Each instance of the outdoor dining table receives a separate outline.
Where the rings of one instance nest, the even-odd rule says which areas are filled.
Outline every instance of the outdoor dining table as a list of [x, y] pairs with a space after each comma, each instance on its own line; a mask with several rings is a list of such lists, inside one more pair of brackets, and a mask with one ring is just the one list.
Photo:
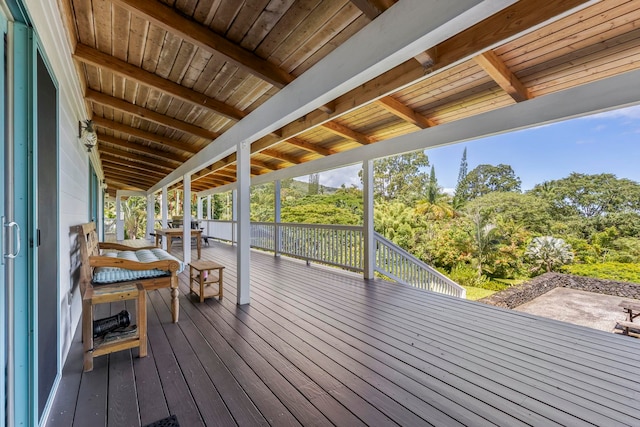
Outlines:
[[[182, 238], [183, 234], [183, 228], [168, 228], [164, 229], [155, 229], [155, 244], [158, 248], [160, 246], [161, 236], [165, 236], [167, 243], [167, 252], [171, 253], [172, 239], [174, 237], [178, 237]], [[199, 260], [201, 257], [201, 241], [202, 229], [191, 229], [191, 237], [196, 237], [197, 251], [197, 256]]]

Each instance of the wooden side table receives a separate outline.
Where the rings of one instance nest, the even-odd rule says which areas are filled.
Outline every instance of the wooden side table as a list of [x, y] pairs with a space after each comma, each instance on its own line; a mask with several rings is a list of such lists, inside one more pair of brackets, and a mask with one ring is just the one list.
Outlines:
[[[201, 303], [206, 298], [217, 296], [220, 301], [223, 297], [223, 272], [224, 266], [213, 261], [203, 260], [198, 260], [190, 263], [190, 291], [198, 295]], [[217, 292], [209, 285], [216, 284], [218, 285]]]

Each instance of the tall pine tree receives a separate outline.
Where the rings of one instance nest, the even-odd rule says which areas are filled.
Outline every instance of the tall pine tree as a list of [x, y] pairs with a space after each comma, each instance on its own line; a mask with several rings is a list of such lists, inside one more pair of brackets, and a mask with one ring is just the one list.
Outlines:
[[437, 181], [435, 173], [435, 169], [433, 165], [431, 167], [430, 174], [428, 190], [428, 199], [429, 203], [434, 204], [436, 201], [437, 196], [438, 192], [438, 188]]
[[458, 177], [457, 184], [453, 201], [454, 208], [457, 209], [463, 204], [462, 193], [462, 186], [466, 178], [468, 172], [467, 155], [467, 149], [465, 146], [463, 153], [460, 165]]

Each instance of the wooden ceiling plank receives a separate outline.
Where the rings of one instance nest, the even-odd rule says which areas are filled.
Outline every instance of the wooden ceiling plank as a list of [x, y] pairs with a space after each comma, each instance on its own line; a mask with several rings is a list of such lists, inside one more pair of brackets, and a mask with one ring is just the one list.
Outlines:
[[251, 52], [246, 50], [221, 36], [204, 26], [179, 14], [172, 8], [160, 2], [144, 0], [111, 0], [116, 4], [138, 15], [142, 15], [147, 19], [157, 25], [208, 52], [222, 55], [239, 67], [279, 88], [284, 87], [295, 78], [274, 64], [263, 59]]
[[137, 173], [128, 169], [111, 168], [107, 166], [103, 170], [106, 176], [110, 178], [119, 177], [125, 178], [134, 179], [138, 182], [143, 183], [149, 187], [165, 176], [159, 176], [151, 175], [146, 171], [141, 171]]
[[159, 157], [166, 160], [173, 161], [177, 163], [176, 167], [180, 164], [187, 160], [189, 156], [161, 151], [145, 145], [140, 144], [109, 135], [101, 134], [98, 137], [99, 141], [111, 144], [116, 146]]
[[142, 166], [138, 164], [148, 165], [150, 169], [161, 168], [168, 169], [170, 172], [176, 168], [173, 163], [134, 154], [130, 152], [118, 149], [107, 147], [101, 147], [100, 157], [111, 158], [107, 155], [117, 156], [119, 157], [112, 157], [113, 161], [122, 160], [121, 164], [127, 164], [133, 167]]
[[423, 129], [430, 127], [435, 126], [436, 122], [418, 113], [394, 98], [390, 96], [385, 96], [387, 97], [380, 98], [377, 102], [381, 107], [400, 118], [415, 125]]
[[148, 188], [155, 184], [159, 179], [156, 180], [147, 178], [143, 178], [145, 175], [132, 174], [125, 172], [110, 171], [106, 170], [105, 173], [111, 179], [128, 180], [128, 182], [133, 183], [141, 187]]
[[119, 171], [135, 174], [139, 174], [143, 177], [147, 176], [148, 177], [157, 177], [158, 179], [163, 177], [167, 174], [153, 170], [145, 170], [144, 172], [140, 172], [136, 170], [132, 170], [132, 168], [126, 165], [123, 165], [119, 163], [113, 162], [109, 160], [102, 161], [102, 164], [104, 169]]
[[376, 142], [375, 139], [371, 138], [368, 136], [358, 132], [336, 122], [332, 121], [331, 122], [327, 122], [322, 125], [324, 128], [335, 134], [351, 140], [357, 141], [361, 144], [366, 145]]
[[198, 137], [210, 140], [217, 138], [220, 134], [199, 127], [143, 107], [128, 102], [122, 99], [111, 96], [94, 90], [88, 89], [85, 95], [85, 99], [106, 106], [128, 113], [136, 117]]
[[266, 149], [260, 152], [261, 154], [285, 161], [292, 164], [300, 164], [304, 162], [298, 157], [282, 153], [281, 153], [274, 149]]
[[290, 144], [319, 155], [326, 156], [338, 153], [338, 151], [329, 148], [325, 148], [315, 144], [306, 141], [300, 138], [294, 137], [283, 141]]
[[96, 126], [130, 135], [158, 144], [164, 145], [184, 151], [188, 153], [194, 154], [200, 151], [195, 147], [188, 144], [172, 140], [172, 139], [136, 128], [122, 124], [121, 123], [94, 116], [92, 120]]
[[132, 80], [155, 89], [202, 108], [206, 108], [213, 112], [234, 120], [239, 120], [246, 116], [245, 112], [208, 96], [190, 89], [121, 60], [83, 44], [78, 44], [73, 55], [74, 59], [94, 66]]
[[497, 55], [492, 49], [474, 57], [475, 62], [482, 67], [489, 76], [505, 91], [517, 102], [525, 101], [531, 98], [530, 92]]

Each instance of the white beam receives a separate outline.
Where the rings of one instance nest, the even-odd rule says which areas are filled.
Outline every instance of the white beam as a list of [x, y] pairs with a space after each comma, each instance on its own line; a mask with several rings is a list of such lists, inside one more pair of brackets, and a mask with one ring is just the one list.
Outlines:
[[281, 220], [281, 180], [276, 180], [274, 184], [274, 220], [276, 229], [275, 230], [274, 254], [276, 257], [280, 257], [281, 243], [281, 230], [280, 226]]
[[182, 236], [183, 244], [183, 261], [188, 264], [191, 260], [191, 175], [186, 173], [183, 177], [183, 238]]
[[151, 193], [146, 196], [146, 207], [147, 219], [146, 232], [146, 236], [145, 236], [147, 240], [151, 240], [153, 236], [149, 235], [154, 232], [155, 224], [155, 193]]
[[238, 184], [237, 195], [237, 212], [238, 216], [237, 221], [238, 234], [237, 253], [237, 305], [249, 304], [250, 300], [250, 182], [251, 178], [250, 173], [250, 143], [245, 141], [238, 144], [237, 153], [237, 180]]
[[538, 126], [634, 105], [640, 104], [640, 69], [556, 93], [536, 98], [464, 119], [437, 126], [326, 157], [299, 165], [257, 176], [252, 179], [252, 185], [258, 185], [278, 180], [324, 171], [358, 163], [368, 159], [375, 159], [427, 148], [433, 148]]
[[365, 160], [363, 163], [363, 198], [364, 216], [363, 220], [364, 228], [364, 279], [374, 279], [375, 257], [374, 224], [374, 191], [373, 193], [374, 185], [373, 160]]
[[162, 213], [162, 228], [167, 228], [168, 224], [168, 195], [167, 186], [163, 186], [162, 189], [162, 203], [161, 207]]
[[516, 2], [516, 0], [458, 0], [454, 2], [431, 0], [404, 0], [388, 10], [247, 116], [153, 187], [150, 191], [157, 191], [160, 187], [178, 181], [180, 176], [200, 169], [234, 152], [238, 141], [252, 142], [276, 130], [409, 59]]

